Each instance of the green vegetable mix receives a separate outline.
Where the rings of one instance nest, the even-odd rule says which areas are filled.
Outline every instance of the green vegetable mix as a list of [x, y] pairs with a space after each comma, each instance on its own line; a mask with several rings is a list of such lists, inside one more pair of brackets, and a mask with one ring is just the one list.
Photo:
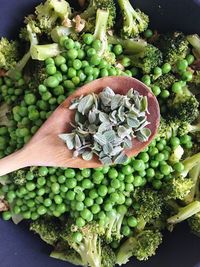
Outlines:
[[200, 168], [200, 117], [199, 110], [200, 96], [199, 92], [200, 80], [199, 60], [200, 56], [200, 37], [195, 34], [187, 36], [180, 32], [165, 34], [159, 33], [149, 28], [149, 17], [127, 0], [118, 0], [119, 13], [116, 18], [116, 6], [114, 0], [88, 0], [82, 10], [74, 10], [66, 0], [47, 0], [35, 8], [35, 13], [26, 17], [24, 26], [21, 30], [18, 40], [11, 41], [3, 37], [0, 40], [0, 159], [23, 147], [62, 101], [79, 87], [101, 77], [123, 75], [137, 78], [148, 86], [159, 102], [161, 119], [158, 133], [148, 147], [132, 158], [126, 158], [121, 152], [125, 146], [130, 146], [130, 138], [133, 134], [144, 142], [149, 136], [146, 117], [147, 107], [144, 98], [131, 89], [128, 96], [121, 96], [113, 93], [112, 88], [106, 88], [98, 97], [89, 95], [73, 101], [71, 108], [76, 110], [76, 124], [71, 133], [61, 135], [69, 148], [74, 149], [74, 156], [81, 156], [85, 159], [90, 159], [96, 153], [105, 165], [96, 169], [83, 169], [40, 167], [31, 167], [0, 177], [0, 211], [4, 220], [12, 220], [16, 223], [26, 219], [30, 224], [30, 229], [39, 235], [43, 241], [52, 246], [51, 257], [69, 262], [75, 265], [95, 267], [111, 267], [127, 263], [131, 257], [140, 260], [145, 260], [154, 255], [163, 238], [163, 230], [173, 230], [179, 222], [186, 221], [193, 233], [200, 235], [200, 192], [199, 188]]

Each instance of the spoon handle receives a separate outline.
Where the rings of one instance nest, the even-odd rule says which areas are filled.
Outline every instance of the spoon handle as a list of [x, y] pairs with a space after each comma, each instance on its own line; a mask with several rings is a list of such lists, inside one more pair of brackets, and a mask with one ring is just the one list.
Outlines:
[[1, 176], [5, 175], [9, 173], [25, 167], [29, 166], [30, 163], [27, 162], [27, 152], [25, 148], [23, 148], [4, 158], [0, 160], [0, 176]]

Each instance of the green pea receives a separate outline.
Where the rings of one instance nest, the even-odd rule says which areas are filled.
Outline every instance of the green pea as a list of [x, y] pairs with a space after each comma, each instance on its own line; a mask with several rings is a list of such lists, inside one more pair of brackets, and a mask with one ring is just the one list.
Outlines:
[[64, 42], [64, 45], [66, 49], [72, 49], [74, 46], [74, 41], [73, 40], [69, 38], [68, 40], [67, 38]]
[[32, 182], [27, 182], [26, 185], [26, 189], [29, 191], [33, 191], [36, 187], [36, 185]]
[[46, 198], [44, 201], [44, 206], [46, 207], [50, 207], [52, 204], [52, 200], [50, 198]]
[[131, 230], [129, 226], [127, 225], [123, 225], [125, 226], [122, 226], [121, 232], [122, 230], [122, 235], [127, 236], [129, 236], [131, 234]]
[[94, 40], [92, 43], [92, 47], [97, 51], [98, 51], [102, 48], [102, 44], [100, 40]]
[[161, 173], [165, 175], [169, 175], [170, 174], [172, 170], [171, 166], [170, 166], [166, 164], [167, 165], [164, 165], [160, 166], [160, 169]]
[[108, 188], [104, 185], [100, 185], [98, 188], [98, 194], [102, 197], [106, 196], [108, 192]]
[[66, 181], [66, 186], [70, 189], [74, 189], [72, 188], [76, 187], [77, 183], [77, 180], [73, 178], [68, 178]]
[[99, 213], [101, 209], [99, 205], [98, 204], [94, 204], [91, 208], [92, 213], [95, 214]]
[[179, 146], [180, 144], [180, 139], [177, 137], [172, 137], [170, 140], [170, 144], [175, 148]]
[[155, 189], [159, 190], [161, 188], [162, 184], [163, 183], [159, 180], [153, 180], [152, 184]]
[[79, 70], [82, 66], [82, 62], [78, 59], [75, 59], [73, 62], [73, 67], [75, 70]]
[[86, 223], [84, 219], [80, 217], [79, 216], [76, 220], [76, 225], [81, 228], [81, 227], [85, 226]]
[[186, 72], [183, 72], [181, 78], [182, 76], [183, 81], [191, 81], [193, 79], [193, 75], [192, 72], [188, 71], [184, 71]]
[[109, 75], [108, 70], [104, 68], [103, 67], [100, 71], [100, 75], [101, 77], [105, 77]]
[[92, 198], [88, 197], [86, 197], [84, 201], [85, 206], [90, 207], [94, 204], [94, 200]]
[[187, 69], [188, 65], [188, 63], [186, 59], [182, 59], [184, 60], [179, 60], [176, 65], [176, 66], [179, 72], [180, 71], [185, 71]]
[[71, 201], [75, 199], [75, 192], [74, 192], [70, 190], [68, 192], [67, 190], [66, 196], [67, 200], [70, 200]]
[[168, 98], [170, 96], [170, 92], [169, 91], [165, 89], [166, 90], [162, 90], [160, 94], [160, 97], [164, 99]]
[[180, 162], [178, 162], [173, 165], [173, 169], [178, 172], [182, 172], [184, 169], [184, 165]]
[[70, 79], [76, 76], [76, 74], [77, 74], [75, 69], [71, 67], [68, 69], [67, 75], [69, 79], [70, 77]]
[[153, 35], [153, 31], [151, 29], [147, 29], [146, 31], [145, 29], [144, 36], [144, 37], [148, 39], [152, 37]]
[[29, 93], [24, 96], [24, 100], [27, 105], [32, 105], [36, 103], [36, 98], [34, 94], [30, 93]]
[[41, 206], [38, 207], [37, 212], [39, 215], [43, 215], [46, 214], [47, 210], [46, 207], [45, 207], [41, 205]]
[[142, 185], [142, 177], [138, 176], [135, 176], [134, 181], [133, 183], [135, 187], [138, 187]]
[[60, 189], [60, 185], [58, 183], [54, 182], [51, 186], [51, 189], [54, 194], [58, 194]]
[[59, 84], [59, 83], [58, 79], [54, 76], [49, 76], [46, 80], [46, 85], [51, 88], [54, 88], [58, 86]]
[[122, 46], [119, 44], [115, 45], [113, 48], [113, 52], [116, 54], [114, 55], [118, 55], [122, 54], [123, 50]]
[[191, 136], [187, 135], [184, 135], [180, 137], [180, 143], [185, 145], [186, 144], [189, 142], [191, 142]]
[[148, 75], [144, 75], [141, 80], [142, 82], [148, 86], [150, 86], [151, 82], [151, 77]]
[[[95, 66], [99, 65], [101, 61], [101, 57], [97, 54], [95, 54], [91, 56], [90, 60], [90, 64]], [[88, 51], [89, 53], [89, 50]]]
[[38, 171], [39, 175], [42, 176], [46, 176], [48, 173], [48, 168], [46, 167], [40, 167]]
[[186, 56], [186, 59], [188, 63], [188, 65], [191, 65], [194, 61], [195, 59], [193, 55], [191, 54], [190, 54]]
[[[99, 196], [96, 189], [91, 189], [89, 192], [89, 197], [93, 199], [97, 198]], [[105, 190], [103, 186], [103, 189], [101, 189], [103, 192], [104, 194], [106, 192], [106, 188]], [[100, 188], [99, 186], [98, 190], [99, 192], [99, 188]]]
[[68, 58], [73, 60], [77, 58], [78, 56], [78, 51], [75, 49], [69, 49], [67, 53], [68, 57]]
[[156, 97], [157, 96], [161, 93], [161, 90], [159, 86], [155, 85], [152, 87], [152, 91]]
[[83, 35], [83, 40], [85, 44], [90, 45], [93, 41], [94, 39], [92, 34], [87, 33]]
[[171, 70], [171, 65], [168, 63], [164, 63], [162, 67], [161, 67], [163, 75], [164, 74], [166, 74], [170, 72]]
[[83, 219], [87, 221], [90, 220], [91, 215], [91, 211], [88, 209], [86, 208], [82, 210], [80, 214]]
[[74, 178], [76, 174], [74, 169], [68, 168], [64, 171], [66, 172], [64, 173], [67, 178]]
[[172, 86], [172, 91], [175, 93], [180, 93], [182, 90], [182, 84], [179, 82], [175, 82]]

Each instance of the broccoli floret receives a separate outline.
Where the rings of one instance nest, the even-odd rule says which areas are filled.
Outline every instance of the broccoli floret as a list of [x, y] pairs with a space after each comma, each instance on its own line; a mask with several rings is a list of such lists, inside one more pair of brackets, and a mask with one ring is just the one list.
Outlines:
[[198, 153], [193, 155], [189, 157], [182, 161], [183, 165], [184, 165], [184, 169], [180, 174], [181, 177], [186, 177], [188, 174], [194, 167], [199, 165], [200, 163], [200, 152]]
[[178, 212], [174, 215], [167, 219], [167, 222], [170, 224], [174, 225], [188, 219], [189, 218], [196, 214], [200, 212], [200, 201], [194, 200], [196, 201], [194, 201], [183, 207], [179, 207]]
[[156, 219], [157, 218], [161, 215], [163, 202], [162, 199], [161, 195], [156, 191], [150, 188], [145, 188], [139, 189], [139, 188], [134, 192], [133, 197], [133, 201], [137, 203], [138, 204], [138, 208], [135, 212], [138, 221], [137, 230], [141, 231], [142, 230], [144, 229], [145, 225], [149, 223], [152, 219]]
[[200, 212], [196, 214], [188, 219], [188, 223], [190, 228], [192, 232], [193, 233], [197, 235], [198, 236], [200, 236]]
[[9, 69], [14, 67], [15, 66], [17, 61], [19, 57], [18, 50], [18, 45], [16, 41], [9, 41], [9, 40], [5, 38], [1, 38], [0, 41], [0, 69], [9, 70]]
[[177, 93], [175, 97], [170, 101], [168, 103], [170, 109], [169, 110], [169, 116], [173, 117], [171, 118], [176, 118], [182, 121], [186, 121], [186, 122], [190, 123], [195, 120], [198, 117], [199, 113], [199, 109], [198, 111], [199, 105], [199, 103], [196, 98], [189, 90], [187, 87], [184, 87], [180, 93]]
[[8, 116], [10, 112], [10, 107], [5, 103], [3, 104], [1, 104], [0, 107], [0, 126], [8, 126], [6, 127], [10, 126], [10, 122], [11, 123], [8, 117]]
[[179, 32], [173, 32], [175, 33], [162, 35], [161, 36], [156, 44], [162, 52], [163, 53], [164, 61], [169, 63], [172, 65], [176, 64], [177, 61], [180, 60], [184, 59], [188, 53], [189, 49], [188, 44], [189, 46], [189, 44], [184, 34]]
[[[63, 240], [64, 240], [68, 243], [70, 247], [76, 251], [80, 256], [83, 266], [95, 266], [99, 267], [101, 266], [102, 256], [102, 242], [100, 237], [104, 232], [103, 230], [97, 223], [93, 222], [94, 223], [89, 223], [80, 229], [76, 227], [78, 226], [72, 225], [68, 225], [64, 231], [61, 235]], [[74, 240], [74, 234], [75, 236], [78, 232], [82, 237], [79, 243]]]
[[162, 241], [162, 234], [158, 231], [149, 230], [145, 230], [143, 231], [137, 235], [129, 238], [121, 245], [117, 253], [116, 259], [116, 263], [121, 266], [122, 265], [127, 263], [128, 262], [130, 257], [134, 256], [139, 260], [148, 260], [148, 258], [154, 255], [155, 255], [156, 250], [161, 243]]
[[121, 33], [123, 37], [127, 38], [134, 37], [138, 35], [147, 29], [149, 23], [149, 19], [147, 15], [142, 12], [138, 9], [134, 9], [129, 0], [118, 0], [118, 3], [120, 7], [123, 19], [123, 26], [121, 30]]
[[120, 206], [118, 210], [117, 211], [113, 209], [112, 211], [108, 213], [106, 222], [104, 226], [105, 234], [105, 238], [107, 242], [111, 242], [115, 240], [119, 240], [123, 237], [121, 233], [121, 229], [123, 220], [125, 215], [127, 212], [127, 208], [124, 206]]
[[196, 34], [192, 35], [187, 36], [187, 38], [188, 42], [192, 45], [193, 49], [192, 51], [196, 58], [200, 58], [200, 37]]
[[165, 200], [173, 199], [177, 199], [184, 200], [185, 198], [190, 192], [194, 185], [194, 183], [192, 179], [190, 178], [177, 177], [173, 177], [173, 178], [164, 183], [162, 187], [162, 194]]
[[114, 267], [116, 262], [116, 256], [114, 252], [109, 245], [105, 244], [103, 244], [102, 249], [102, 256], [101, 267]]
[[162, 117], [161, 116], [160, 123], [157, 136], [161, 138], [163, 138], [167, 140], [171, 138], [172, 136], [176, 135], [178, 126], [176, 126], [178, 125], [169, 120], [167, 120]]
[[184, 150], [181, 145], [180, 145], [176, 147], [172, 152], [169, 158], [170, 163], [173, 164], [180, 161], [184, 153]]
[[[50, 34], [52, 29], [53, 28], [58, 25], [60, 25], [59, 26], [63, 24], [68, 20], [71, 15], [71, 10], [70, 6], [68, 2], [64, 0], [48, 0], [43, 4], [38, 5], [35, 9], [35, 14], [33, 15], [29, 15], [29, 16], [25, 18], [25, 23], [31, 27], [33, 32], [38, 35], [39, 34]], [[24, 28], [21, 33], [21, 37], [26, 40], [27, 39], [26, 35], [26, 31]]]
[[54, 250], [51, 252], [50, 257], [61, 260], [69, 262], [75, 265], [80, 265], [82, 266], [83, 264], [79, 254], [73, 249], [69, 247], [68, 243], [61, 241], [59, 241]]
[[144, 52], [139, 53], [135, 55], [131, 55], [130, 57], [132, 66], [135, 67], [141, 68], [144, 74], [146, 74], [150, 73], [152, 69], [156, 67], [161, 65], [163, 61], [162, 60], [162, 54], [160, 50], [154, 46], [149, 44], [145, 47], [145, 48]]
[[145, 51], [145, 47], [147, 46], [147, 42], [145, 40], [141, 39], [123, 39], [116, 36], [108, 36], [108, 43], [116, 45], [117, 44], [121, 44], [123, 48], [123, 53], [126, 54], [137, 54]]
[[196, 165], [194, 168], [193, 167], [189, 173], [189, 176], [190, 178], [193, 182], [193, 186], [190, 191], [184, 199], [185, 204], [186, 203], [189, 203], [193, 201], [195, 199], [199, 199], [199, 194], [200, 194], [199, 190], [199, 186], [200, 170], [200, 164]]
[[38, 220], [31, 222], [30, 226], [30, 230], [33, 231], [39, 235], [42, 240], [51, 245], [55, 245], [58, 240], [59, 240], [59, 236], [60, 230], [58, 224], [53, 218], [49, 217], [42, 217], [44, 218], [39, 218]]
[[20, 186], [25, 184], [26, 182], [26, 171], [22, 170], [19, 170], [13, 173], [12, 174], [12, 179], [13, 183]]
[[80, 17], [86, 21], [86, 29], [89, 31], [93, 31], [96, 18], [96, 13], [98, 9], [104, 10], [109, 12], [107, 26], [106, 24], [107, 29], [109, 29], [113, 27], [115, 22], [116, 16], [116, 11], [115, 2], [112, 0], [90, 0], [87, 8], [84, 12], [80, 14]]
[[178, 130], [178, 134], [181, 136], [189, 133], [194, 134], [200, 132], [200, 122], [199, 122], [195, 125], [196, 124], [192, 125], [191, 124], [187, 122], [183, 122], [179, 124], [181, 125], [180, 126]]
[[160, 90], [163, 90], [171, 88], [171, 87], [177, 80], [177, 79], [173, 74], [169, 73], [167, 74], [165, 74], [159, 77], [154, 84], [159, 87], [162, 89]]

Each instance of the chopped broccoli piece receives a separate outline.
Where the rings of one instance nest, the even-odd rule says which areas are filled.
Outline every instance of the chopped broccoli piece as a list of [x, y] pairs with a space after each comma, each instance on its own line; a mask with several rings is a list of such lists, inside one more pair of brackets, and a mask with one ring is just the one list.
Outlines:
[[106, 25], [107, 29], [109, 29], [113, 27], [115, 22], [116, 15], [116, 11], [115, 2], [112, 0], [90, 0], [87, 9], [85, 9], [83, 13], [80, 14], [80, 17], [86, 21], [86, 29], [89, 31], [93, 31], [96, 18], [96, 13], [98, 9], [104, 10], [108, 12], [109, 13], [108, 17], [108, 21]]
[[39, 218], [38, 220], [31, 222], [30, 226], [30, 230], [33, 231], [39, 235], [42, 240], [51, 245], [55, 245], [59, 238], [59, 229], [58, 224], [53, 218], [43, 217], [44, 218]]
[[171, 65], [175, 65], [178, 60], [181, 60], [185, 58], [188, 53], [189, 49], [188, 44], [189, 46], [189, 44], [184, 34], [179, 32], [174, 32], [176, 33], [161, 35], [161, 36], [156, 44], [162, 52], [163, 53], [164, 61], [170, 63]]
[[114, 252], [109, 245], [103, 244], [102, 249], [102, 256], [101, 267], [114, 267], [116, 262], [116, 256]]
[[194, 201], [183, 207], [180, 207], [177, 213], [171, 217], [167, 219], [167, 222], [170, 224], [174, 225], [188, 219], [189, 218], [196, 214], [200, 212], [200, 202], [195, 200], [196, 201]]
[[142, 232], [135, 236], [133, 236], [127, 239], [120, 247], [117, 253], [116, 259], [116, 263], [121, 266], [121, 265], [126, 264], [129, 260], [130, 257], [134, 256], [139, 260], [148, 260], [148, 258], [154, 255], [156, 250], [161, 243], [162, 241], [162, 235], [159, 231], [147, 230], [142, 231]]
[[33, 45], [30, 50], [31, 55], [32, 59], [43, 61], [48, 58], [51, 57], [53, 57], [58, 55], [62, 52], [61, 51], [58, 44], [57, 43], [53, 43], [51, 44], [37, 45]]
[[190, 123], [195, 120], [198, 117], [199, 113], [199, 109], [198, 111], [199, 105], [199, 103], [196, 98], [189, 90], [186, 86], [182, 90], [182, 92], [176, 94], [176, 96], [170, 101], [168, 103], [170, 110], [169, 117], [170, 115], [173, 119], [176, 118], [182, 121], [186, 121], [186, 122]]
[[14, 184], [19, 185], [20, 185], [20, 186], [25, 184], [26, 182], [26, 171], [22, 170], [19, 170], [13, 173], [12, 174], [12, 180]]
[[[71, 10], [70, 6], [68, 2], [64, 0], [48, 0], [43, 3], [39, 5], [35, 8], [35, 14], [33, 15], [29, 15], [29, 16], [25, 18], [25, 23], [31, 27], [33, 32], [38, 35], [45, 33], [46, 34], [50, 34], [52, 29], [56, 26], [60, 26], [64, 24], [66, 20], [68, 20], [71, 15]], [[27, 38], [25, 29], [23, 29], [21, 36], [26, 40]]]
[[[62, 239], [68, 243], [70, 247], [76, 251], [80, 256], [83, 266], [101, 266], [102, 256], [102, 242], [100, 238], [100, 237], [104, 232], [98, 224], [94, 222], [95, 223], [89, 223], [80, 229], [76, 227], [78, 226], [72, 225], [67, 225], [66, 228], [61, 235]], [[75, 233], [79, 233], [82, 235], [82, 239], [80, 242], [76, 242], [73, 237]]]
[[197, 235], [198, 236], [200, 236], [200, 212], [198, 213], [197, 213], [188, 219], [188, 223], [190, 228], [192, 232], [193, 233]]
[[134, 9], [129, 0], [118, 0], [118, 3], [120, 7], [122, 13], [123, 19], [123, 26], [121, 30], [122, 36], [127, 38], [134, 37], [145, 31], [147, 28], [149, 23], [149, 19], [147, 15], [142, 12], [138, 9]]
[[75, 265], [83, 265], [82, 261], [79, 254], [73, 249], [69, 247], [69, 245], [65, 242], [63, 242], [59, 241], [54, 250], [51, 252], [50, 257], [61, 260], [70, 262], [71, 263]]
[[190, 191], [184, 199], [184, 200], [185, 203], [189, 203], [193, 201], [195, 199], [193, 198], [199, 199], [199, 186], [200, 170], [200, 163], [198, 166], [197, 164], [194, 168], [193, 167], [189, 173], [189, 176], [193, 182], [193, 186]]
[[185, 199], [190, 192], [194, 185], [194, 183], [192, 179], [180, 177], [173, 177], [173, 178], [164, 183], [162, 189], [162, 193], [166, 201], [167, 200], [172, 199], [176, 199], [185, 200]]
[[187, 38], [188, 42], [192, 45], [193, 49], [193, 51], [192, 51], [196, 58], [200, 58], [200, 37], [196, 34], [191, 35], [187, 36]]
[[107, 220], [105, 226], [104, 225], [105, 231], [105, 238], [107, 242], [111, 242], [115, 240], [119, 240], [122, 238], [121, 231], [122, 223], [125, 215], [127, 211], [127, 209], [125, 206], [121, 206], [117, 211], [113, 209], [112, 211], [108, 213]]
[[9, 41], [9, 40], [5, 38], [1, 38], [0, 41], [0, 69], [8, 70], [11, 68], [15, 67], [17, 61], [19, 57], [18, 52], [18, 45], [16, 41]]
[[159, 77], [154, 84], [160, 87], [162, 91], [163, 90], [168, 89], [177, 81], [177, 79], [173, 74], [169, 73], [167, 74], [165, 74]]
[[132, 39], [122, 39], [116, 36], [108, 36], [108, 43], [111, 44], [121, 44], [123, 48], [123, 52], [126, 54], [137, 54], [143, 52], [144, 52], [146, 45], [147, 47], [147, 42], [145, 40], [141, 39], [136, 39], [138, 40]]
[[0, 126], [7, 126], [7, 128], [10, 124], [11, 123], [8, 117], [8, 115], [10, 112], [10, 107], [5, 103], [3, 104], [1, 104], [0, 107]]
[[146, 74], [150, 73], [152, 69], [156, 67], [161, 65], [163, 61], [162, 60], [162, 54], [160, 50], [154, 46], [149, 44], [145, 47], [145, 48], [144, 52], [139, 53], [135, 55], [131, 55], [130, 57], [132, 66], [135, 67], [141, 68], [144, 74]]
[[145, 188], [139, 189], [139, 188], [134, 192], [133, 197], [133, 201], [137, 203], [139, 207], [138, 208], [135, 212], [138, 221], [137, 230], [139, 230], [140, 231], [144, 229], [145, 225], [149, 223], [152, 219], [156, 219], [157, 218], [161, 215], [163, 202], [162, 199], [161, 195], [156, 191], [150, 188]]
[[170, 163], [173, 164], [180, 161], [184, 153], [184, 150], [181, 145], [180, 145], [176, 147], [172, 152], [169, 158]]
[[200, 153], [196, 153], [198, 154], [195, 154], [190, 157], [189, 157], [182, 161], [183, 165], [184, 165], [184, 169], [180, 174], [181, 177], [186, 177], [188, 174], [194, 167], [199, 165], [200, 163]]
[[180, 126], [178, 130], [178, 134], [181, 136], [182, 135], [188, 134], [189, 133], [194, 134], [198, 132], [200, 132], [200, 122], [199, 122], [195, 125], [196, 124], [192, 125], [191, 124], [187, 122], [183, 122], [179, 124], [181, 125]]

